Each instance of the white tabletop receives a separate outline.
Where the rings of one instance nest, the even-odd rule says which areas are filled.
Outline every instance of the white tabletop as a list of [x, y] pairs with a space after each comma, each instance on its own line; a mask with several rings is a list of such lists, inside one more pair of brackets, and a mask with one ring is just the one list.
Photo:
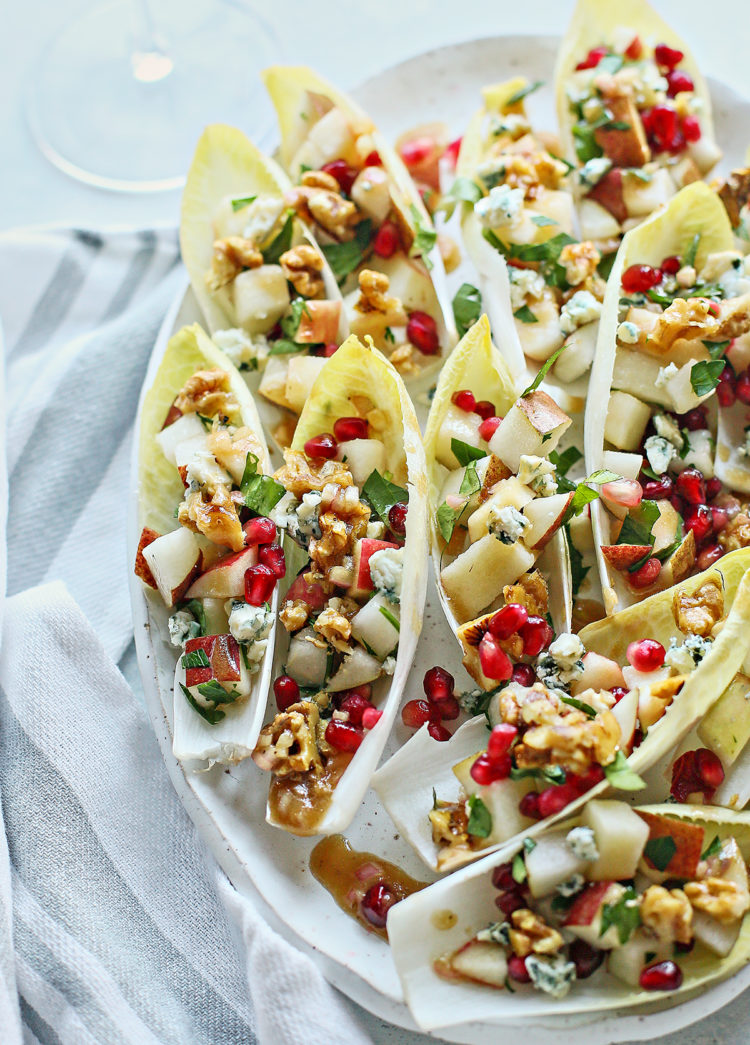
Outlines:
[[[279, 41], [278, 60], [310, 64], [342, 86], [350, 86], [387, 66], [424, 50], [477, 37], [500, 34], [563, 33], [573, 4], [550, 0], [382, 0], [315, 0], [273, 0], [263, 3], [255, 1], [276, 32]], [[75, 0], [27, 0], [4, 5], [0, 49], [0, 230], [23, 225], [53, 222], [79, 226], [177, 224], [179, 193], [117, 194], [80, 185], [51, 166], [37, 149], [24, 118], [23, 96], [44, 44], [82, 10], [94, 5]], [[687, 37], [704, 71], [750, 96], [750, 20], [743, 0], [653, 0], [663, 17]], [[662, 1040], [664, 1045], [703, 1045], [707, 1042], [742, 1045], [748, 1040], [747, 1003], [740, 997], [733, 1005], [693, 1028]], [[421, 1039], [367, 1017], [366, 1025], [378, 1045], [409, 1045]], [[150, 0], [156, 14], [161, 0]], [[408, 108], [405, 104], [404, 125], [409, 125]], [[243, 128], [252, 134], [252, 122]]]

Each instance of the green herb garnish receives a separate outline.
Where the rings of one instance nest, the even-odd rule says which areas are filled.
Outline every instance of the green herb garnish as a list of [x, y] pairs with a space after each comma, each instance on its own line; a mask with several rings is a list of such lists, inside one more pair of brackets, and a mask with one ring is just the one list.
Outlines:
[[207, 708], [197, 702], [190, 691], [184, 684], [180, 683], [180, 687], [189, 703], [200, 716], [210, 724], [215, 724], [222, 720], [225, 716], [225, 712], [217, 707]]
[[292, 244], [293, 228], [293, 215], [289, 213], [280, 231], [265, 250], [262, 253], [265, 264], [277, 264], [282, 254], [289, 250]]
[[526, 304], [515, 311], [513, 314], [515, 318], [526, 324], [533, 324], [538, 323], [538, 319]]
[[415, 205], [410, 203], [410, 212], [414, 222], [416, 231], [414, 241], [409, 251], [409, 257], [420, 257], [429, 271], [434, 265], [428, 256], [437, 241], [437, 233], [435, 229], [423, 224], [423, 217]]
[[467, 829], [468, 833], [476, 837], [483, 838], [487, 838], [490, 834], [492, 830], [492, 817], [487, 807], [480, 797], [472, 795], [468, 797], [469, 815]]
[[371, 219], [365, 219], [356, 226], [354, 239], [344, 243], [321, 244], [321, 249], [339, 285], [343, 284], [350, 273], [354, 271], [364, 259], [366, 253], [370, 245], [372, 225]]
[[279, 502], [286, 492], [284, 487], [272, 478], [258, 471], [259, 458], [255, 454], [248, 452], [240, 486], [246, 506], [260, 516], [268, 516], [273, 507]]
[[714, 359], [710, 361], [702, 360], [692, 365], [690, 376], [691, 385], [697, 396], [705, 396], [716, 388], [720, 382], [720, 376], [726, 364], [725, 359]]
[[487, 452], [481, 448], [475, 447], [459, 439], [453, 437], [451, 440], [451, 450], [461, 466], [467, 466], [469, 462], [482, 459], [487, 456]]
[[245, 197], [231, 199], [231, 204], [233, 212], [236, 212], [243, 209], [254, 201], [258, 197], [255, 195]]
[[644, 789], [646, 784], [627, 764], [627, 759], [622, 751], [618, 749], [614, 760], [608, 765], [603, 767], [605, 775], [608, 781], [615, 789], [627, 791], [635, 791]]
[[462, 283], [453, 299], [452, 305], [453, 313], [459, 337], [463, 337], [470, 327], [479, 319], [482, 309], [482, 299], [480, 291], [470, 283]]
[[644, 854], [658, 871], [664, 872], [668, 866], [677, 849], [676, 842], [670, 835], [652, 838], [647, 841], [644, 850]]
[[400, 632], [400, 621], [384, 606], [380, 606], [379, 611], [384, 617], [396, 630]]
[[182, 666], [186, 669], [203, 668], [208, 668], [212, 666], [204, 649], [198, 648], [192, 651], [187, 652], [182, 656], [181, 661]]
[[361, 495], [367, 502], [379, 518], [388, 525], [388, 514], [393, 505], [400, 503], [408, 503], [408, 491], [394, 484], [380, 474], [377, 470], [373, 470], [362, 488]]
[[538, 80], [531, 84], [519, 89], [506, 101], [505, 106], [507, 108], [520, 102], [544, 85], [544, 81]]
[[620, 944], [624, 945], [641, 923], [640, 908], [637, 901], [637, 895], [633, 887], [628, 887], [620, 899], [614, 904], [604, 904], [602, 910], [600, 936], [604, 935], [611, 926], [615, 926]]

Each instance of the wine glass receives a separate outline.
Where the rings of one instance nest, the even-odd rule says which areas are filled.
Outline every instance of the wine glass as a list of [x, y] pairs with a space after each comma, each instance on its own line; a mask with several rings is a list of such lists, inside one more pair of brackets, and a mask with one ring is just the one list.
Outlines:
[[27, 95], [27, 115], [35, 139], [46, 157], [65, 173], [92, 186], [123, 192], [153, 192], [181, 187], [196, 143], [204, 125], [214, 122], [232, 123], [249, 132], [260, 147], [267, 143], [272, 129], [272, 111], [257, 73], [280, 56], [276, 36], [256, 10], [241, 2], [220, 0], [113, 0], [90, 9], [72, 22], [48, 44], [35, 67]]

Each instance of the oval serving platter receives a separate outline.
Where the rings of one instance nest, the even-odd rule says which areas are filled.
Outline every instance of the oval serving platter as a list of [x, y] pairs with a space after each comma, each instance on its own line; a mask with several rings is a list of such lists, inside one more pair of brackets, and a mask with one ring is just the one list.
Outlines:
[[[147, 707], [171, 780], [192, 819], [235, 887], [258, 907], [265, 918], [281, 935], [308, 954], [336, 987], [377, 1016], [408, 1030], [416, 1029], [403, 1000], [396, 971], [387, 945], [344, 914], [309, 872], [308, 860], [316, 839], [297, 838], [270, 827], [264, 820], [266, 790], [262, 773], [248, 760], [228, 770], [218, 766], [205, 773], [189, 773], [173, 758], [171, 739], [171, 706], [175, 652], [151, 620], [140, 582], [131, 572], [130, 587], [137, 652]], [[536, 126], [554, 128], [554, 103], [551, 81], [558, 41], [550, 37], [519, 36], [483, 39], [424, 53], [376, 76], [352, 92], [392, 140], [409, 127], [440, 117], [459, 135], [477, 104], [482, 85], [518, 73], [547, 82], [528, 102]], [[579, 1045], [605, 1045], [608, 1041], [653, 1039], [688, 1025], [726, 1004], [750, 984], [749, 967], [699, 996], [672, 1007], [663, 1000], [635, 1014], [558, 1018], [523, 1025], [523, 1034], [532, 1045], [564, 1045], [574, 1028]], [[373, 851], [424, 881], [426, 869], [402, 839], [370, 790], [346, 835], [354, 848]], [[460, 687], [468, 684], [432, 581], [429, 587], [423, 630], [405, 699], [421, 695], [421, 680], [426, 669], [438, 663], [454, 673]], [[717, 137], [726, 150], [721, 171], [744, 162], [745, 128], [750, 125], [750, 103], [717, 82], [711, 82]], [[186, 280], [163, 324], [153, 352], [143, 388], [150, 386], [170, 336], [184, 324], [203, 320]], [[491, 1024], [472, 1023], [446, 1031], [444, 1041], [484, 1045]], [[137, 541], [137, 442], [132, 458], [128, 561], [133, 562]], [[384, 759], [400, 747], [411, 734], [398, 722], [384, 754]], [[469, 266], [464, 264], [449, 277], [451, 294], [463, 280], [476, 282]], [[416, 394], [414, 403], [423, 426], [427, 411], [427, 396]], [[400, 100], [411, 99], [409, 114], [404, 114]]]

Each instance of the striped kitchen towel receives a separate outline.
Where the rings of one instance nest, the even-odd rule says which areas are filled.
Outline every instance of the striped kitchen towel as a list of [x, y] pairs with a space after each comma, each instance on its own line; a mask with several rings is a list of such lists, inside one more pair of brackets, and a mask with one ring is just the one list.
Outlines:
[[[133, 654], [125, 536], [129, 451], [137, 399], [153, 343], [169, 303], [184, 282], [174, 230], [100, 233], [47, 229], [0, 235], [0, 315], [4, 327], [7, 453], [0, 447], [0, 572], [6, 545], [1, 529], [7, 504], [7, 585], [0, 651], [0, 1043], [36, 1042], [69, 1045], [245, 1045], [364, 1045], [373, 1039], [362, 1029], [361, 1012], [330, 988], [314, 965], [265, 925], [252, 904], [234, 891], [208, 852], [174, 793], [142, 705], [134, 694], [139, 685]], [[6, 456], [10, 492], [5, 495]]]

